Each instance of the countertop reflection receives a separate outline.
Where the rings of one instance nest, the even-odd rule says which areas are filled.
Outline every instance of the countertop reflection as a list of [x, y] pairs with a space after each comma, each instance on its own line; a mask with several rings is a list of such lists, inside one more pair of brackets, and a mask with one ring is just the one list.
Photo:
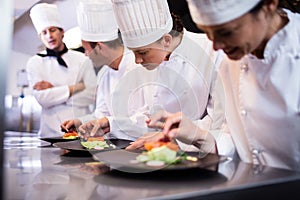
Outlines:
[[134, 199], [198, 199], [201, 197], [207, 199], [243, 199], [266, 196], [275, 199], [282, 196], [288, 189], [290, 198], [291, 193], [295, 194], [299, 194], [297, 187], [299, 188], [300, 174], [292, 171], [278, 169], [265, 167], [257, 167], [233, 160], [221, 163], [218, 167], [218, 171], [203, 169], [196, 169], [172, 171], [157, 171], [149, 173], [127, 173], [111, 169], [104, 164], [93, 159], [92, 155], [67, 152], [58, 148], [51, 146], [45, 142], [38, 139], [35, 134], [11, 133], [6, 133], [4, 140], [4, 167], [5, 199], [10, 200], [26, 199], [30, 200], [39, 199], [74, 199], [78, 200], [97, 199], [105, 200]]

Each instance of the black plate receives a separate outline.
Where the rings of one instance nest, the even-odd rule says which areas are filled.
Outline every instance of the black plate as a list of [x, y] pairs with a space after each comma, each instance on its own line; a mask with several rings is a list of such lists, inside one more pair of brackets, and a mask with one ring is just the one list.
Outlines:
[[100, 161], [108, 164], [111, 168], [126, 172], [135, 173], [139, 173], [152, 172], [158, 170], [182, 170], [198, 168], [204, 169], [215, 166], [219, 163], [228, 159], [224, 156], [220, 156], [216, 154], [209, 154], [201, 155], [197, 152], [184, 152], [191, 156], [197, 157], [198, 159], [197, 161], [193, 161], [185, 160], [179, 163], [161, 166], [162, 167], [155, 167], [149, 166], [144, 163], [131, 163], [141, 152], [136, 152], [121, 150], [116, 150], [112, 151], [98, 152], [93, 154], [94, 158]]
[[68, 142], [76, 140], [80, 139], [79, 138], [71, 139], [66, 139], [61, 136], [59, 137], [53, 137], [39, 138], [41, 140], [48, 142], [52, 144], [59, 142]]
[[96, 152], [117, 149], [122, 149], [127, 147], [132, 141], [128, 140], [118, 139], [105, 139], [105, 141], [109, 144], [113, 144], [117, 147], [115, 148], [106, 148], [103, 150], [89, 149], [85, 148], [81, 145], [80, 140], [78, 140], [67, 142], [59, 142], [54, 144], [55, 147], [57, 147], [71, 151], [81, 151]]

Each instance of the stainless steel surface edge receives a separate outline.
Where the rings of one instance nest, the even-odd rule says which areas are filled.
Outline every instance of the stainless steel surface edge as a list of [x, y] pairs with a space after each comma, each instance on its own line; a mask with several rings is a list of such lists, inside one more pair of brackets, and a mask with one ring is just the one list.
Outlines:
[[[79, 195], [83, 195], [88, 199], [111, 199], [113, 196], [116, 199], [143, 199], [147, 200], [162, 199], [204, 199], [208, 200], [221, 199], [241, 199], [245, 200], [250, 199], [261, 199], [266, 196], [266, 199], [292, 199], [292, 195], [299, 197], [300, 172], [294, 172], [286, 170], [259, 166], [259, 167], [246, 164], [237, 160], [230, 160], [219, 164], [217, 171], [205, 171], [198, 169], [195, 170], [173, 171], [145, 174], [133, 174], [121, 172], [110, 169], [103, 163], [99, 162], [91, 157], [81, 157], [75, 154], [62, 154], [64, 151], [58, 148], [50, 147], [37, 147], [28, 148], [18, 147], [12, 147], [8, 148], [4, 148], [4, 175], [5, 191], [7, 195], [6, 200], [23, 199], [25, 196], [32, 200], [39, 199], [43, 196], [51, 194], [58, 198], [71, 199]], [[24, 137], [11, 137], [12, 141], [22, 141]], [[35, 144], [36, 140], [28, 140]], [[28, 139], [34, 139], [31, 137], [25, 137]]]

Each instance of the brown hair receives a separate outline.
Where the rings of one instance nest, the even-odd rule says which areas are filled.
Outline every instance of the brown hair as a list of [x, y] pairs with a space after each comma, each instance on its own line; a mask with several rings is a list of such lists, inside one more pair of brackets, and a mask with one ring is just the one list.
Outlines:
[[[123, 43], [120, 32], [118, 34], [118, 38], [115, 38], [117, 39], [111, 41], [103, 42], [102, 43], [110, 47], [111, 48], [116, 49], [118, 47], [123, 46]], [[89, 42], [90, 46], [93, 48], [95, 48], [97, 46], [97, 42]]]
[[258, 3], [257, 4], [257, 5], [250, 10], [249, 13], [255, 14], [256, 13], [262, 8], [266, 1], [262, 0]]
[[183, 24], [180, 17], [177, 15], [173, 13], [171, 13], [172, 18], [173, 22], [173, 26], [171, 31], [168, 33], [171, 35], [174, 37], [180, 36], [178, 35], [183, 32]]

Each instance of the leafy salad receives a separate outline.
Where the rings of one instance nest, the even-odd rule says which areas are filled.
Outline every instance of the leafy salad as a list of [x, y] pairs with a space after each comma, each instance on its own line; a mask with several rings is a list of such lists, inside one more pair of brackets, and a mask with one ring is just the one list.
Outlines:
[[147, 163], [150, 161], [161, 161], [159, 162], [155, 162], [159, 164], [161, 163], [162, 165], [167, 164], [173, 164], [181, 162], [183, 160], [185, 160], [186, 155], [183, 153], [181, 154], [176, 151], [172, 150], [166, 146], [162, 146], [151, 149], [150, 151], [145, 151], [141, 154], [136, 157], [136, 160], [143, 163], [150, 164], [154, 162]]
[[165, 138], [156, 142], [149, 142], [144, 144], [145, 150], [141, 154], [136, 157], [136, 162], [139, 163], [144, 163], [149, 166], [157, 166], [157, 167], [166, 165], [167, 164], [174, 164], [179, 163], [185, 160], [189, 159], [190, 156], [187, 156], [184, 152], [180, 151], [178, 145]]
[[83, 147], [92, 150], [90, 149], [102, 150], [108, 148], [116, 148], [115, 145], [111, 144], [109, 144], [102, 138], [89, 138], [88, 141], [81, 141], [81, 144]]

